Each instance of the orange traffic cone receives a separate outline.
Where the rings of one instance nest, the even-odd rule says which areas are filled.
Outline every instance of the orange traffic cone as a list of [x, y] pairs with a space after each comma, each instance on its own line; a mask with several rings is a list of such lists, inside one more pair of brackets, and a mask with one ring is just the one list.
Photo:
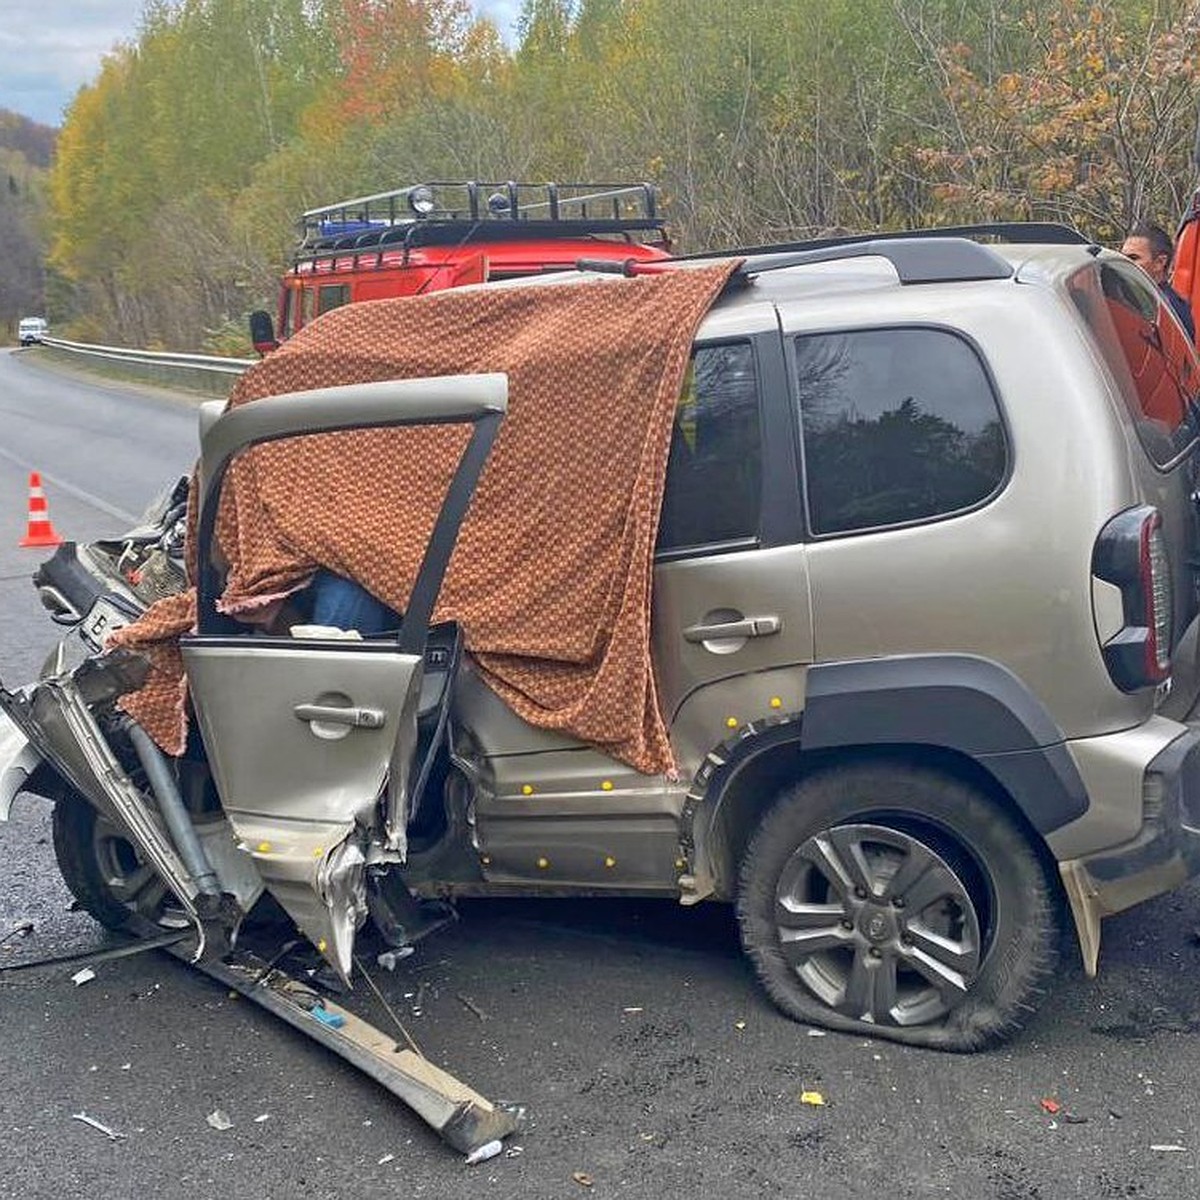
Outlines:
[[29, 477], [29, 505], [27, 534], [19, 542], [19, 547], [49, 547], [61, 545], [63, 538], [55, 531], [49, 518], [48, 507], [41, 481], [40, 473], [33, 471]]

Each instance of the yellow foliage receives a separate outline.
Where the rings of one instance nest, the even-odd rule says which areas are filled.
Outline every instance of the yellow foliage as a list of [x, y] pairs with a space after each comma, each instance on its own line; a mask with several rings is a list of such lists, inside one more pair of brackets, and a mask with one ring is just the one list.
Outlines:
[[251, 294], [264, 299], [287, 256], [294, 218], [305, 207], [431, 177], [653, 179], [672, 202], [673, 233], [683, 249], [802, 238], [833, 226], [862, 229], [1034, 215], [1069, 219], [1099, 238], [1110, 236], [1138, 215], [1170, 221], [1190, 183], [1187, 160], [1200, 39], [1200, 0], [1171, 0], [1172, 28], [1146, 0], [1046, 0], [998, 27], [991, 17], [1019, 6], [918, 0], [873, 5], [849, 0], [530, 0], [528, 37], [509, 50], [490, 21], [473, 19], [463, 0], [175, 0], [157, 6], [137, 46], [115, 53], [70, 107], [49, 181], [53, 265], [76, 285], [103, 333], [118, 304], [139, 313], [149, 337], [199, 344], [206, 330], [232, 330]]

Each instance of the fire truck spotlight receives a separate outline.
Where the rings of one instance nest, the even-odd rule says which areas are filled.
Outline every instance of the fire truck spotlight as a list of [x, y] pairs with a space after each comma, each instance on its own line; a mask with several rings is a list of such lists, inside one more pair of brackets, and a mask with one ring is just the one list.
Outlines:
[[408, 204], [416, 216], [426, 216], [433, 212], [436, 206], [433, 192], [428, 186], [418, 185], [410, 190], [408, 196]]

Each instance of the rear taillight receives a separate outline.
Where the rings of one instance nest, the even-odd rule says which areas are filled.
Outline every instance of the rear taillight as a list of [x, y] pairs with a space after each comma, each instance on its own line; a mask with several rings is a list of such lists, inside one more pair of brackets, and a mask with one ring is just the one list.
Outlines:
[[1114, 682], [1127, 693], [1161, 683], [1169, 676], [1173, 617], [1170, 562], [1157, 508], [1141, 506], [1119, 514], [1106, 524], [1095, 544], [1092, 562], [1092, 574], [1121, 589], [1124, 626], [1102, 646], [1105, 663]]

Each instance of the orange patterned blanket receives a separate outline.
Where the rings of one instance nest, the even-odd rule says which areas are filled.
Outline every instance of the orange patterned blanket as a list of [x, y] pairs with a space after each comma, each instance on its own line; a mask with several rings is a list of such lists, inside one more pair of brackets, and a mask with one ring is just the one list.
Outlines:
[[[461, 289], [332, 310], [243, 375], [229, 399], [231, 407], [280, 393], [383, 379], [501, 371], [510, 376], [509, 410], [460, 534], [434, 618], [461, 622], [467, 647], [489, 685], [527, 722], [569, 733], [650, 774], [672, 770], [672, 754], [656, 694], [650, 646], [652, 560], [673, 417], [697, 326], [736, 264], [727, 262], [628, 279], [584, 279], [549, 286]], [[353, 578], [395, 609], [403, 609], [464, 438], [463, 428], [434, 426], [325, 434], [262, 445], [238, 457], [226, 477], [217, 532], [229, 568], [221, 610], [243, 617], [305, 586], [320, 565]], [[192, 591], [161, 601], [112, 641], [147, 653], [153, 668], [144, 688], [124, 698], [125, 707], [169, 754], [181, 752], [186, 734], [186, 686], [176, 638], [195, 626], [195, 597]]]

